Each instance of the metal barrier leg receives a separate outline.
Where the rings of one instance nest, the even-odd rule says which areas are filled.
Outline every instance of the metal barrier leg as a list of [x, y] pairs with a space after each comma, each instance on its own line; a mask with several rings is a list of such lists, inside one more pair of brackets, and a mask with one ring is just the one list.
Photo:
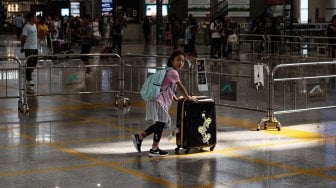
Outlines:
[[119, 77], [119, 82], [120, 92], [115, 98], [115, 100], [114, 105], [116, 106], [120, 106], [121, 103], [123, 107], [126, 107], [130, 105], [131, 104], [129, 98], [127, 98], [123, 96], [124, 86], [124, 77], [125, 79], [124, 70], [124, 63], [126, 58], [122, 61], [118, 61], [120, 62]]
[[29, 113], [29, 107], [27, 101], [28, 101], [27, 96], [26, 84], [25, 73], [26, 69], [25, 69], [24, 65], [20, 65], [19, 70], [19, 95], [18, 106], [18, 110], [20, 113], [25, 114]]
[[268, 109], [268, 113], [267, 117], [260, 119], [262, 120], [258, 123], [257, 127], [257, 131], [259, 131], [262, 126], [264, 130], [267, 130], [269, 126], [274, 127], [279, 131], [281, 130], [281, 123], [275, 118], [273, 114], [273, 110], [272, 109]]
[[26, 86], [26, 72], [25, 63], [23, 64], [20, 63], [19, 72], [19, 96], [18, 105], [18, 109], [20, 113], [25, 114], [29, 113], [29, 109], [28, 102]]
[[[281, 129], [281, 125], [279, 121], [275, 118], [273, 109], [274, 105], [274, 87], [273, 72], [270, 72], [270, 71], [267, 67], [268, 71], [267, 69], [269, 80], [269, 91], [268, 102], [267, 117], [261, 119], [257, 126], [257, 131], [259, 131], [263, 126], [264, 130], [267, 130], [269, 126], [275, 127], [279, 132]], [[263, 57], [262, 61], [266, 61], [269, 57]]]

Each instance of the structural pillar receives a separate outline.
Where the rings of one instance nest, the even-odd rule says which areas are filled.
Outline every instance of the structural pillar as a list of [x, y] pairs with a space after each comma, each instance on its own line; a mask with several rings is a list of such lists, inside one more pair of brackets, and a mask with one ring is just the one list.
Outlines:
[[156, 22], [156, 38], [157, 44], [162, 44], [163, 38], [163, 24], [162, 7], [162, 0], [156, 0], [157, 7]]

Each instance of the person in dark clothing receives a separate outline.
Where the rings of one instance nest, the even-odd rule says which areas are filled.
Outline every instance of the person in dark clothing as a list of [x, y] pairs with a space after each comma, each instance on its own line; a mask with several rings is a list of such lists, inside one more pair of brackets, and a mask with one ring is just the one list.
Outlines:
[[151, 26], [150, 18], [147, 16], [146, 16], [143, 21], [142, 26], [142, 28], [144, 36], [145, 42], [147, 43], [149, 42], [149, 38], [150, 34]]
[[101, 36], [104, 36], [104, 16], [101, 16], [98, 21], [99, 27], [99, 32]]
[[[86, 15], [83, 19], [83, 23], [80, 34], [76, 35], [81, 39], [81, 54], [89, 54], [92, 46], [92, 42], [93, 30], [91, 22], [91, 17], [88, 15]], [[85, 65], [89, 65], [89, 56], [82, 56], [81, 59]], [[91, 70], [88, 66], [85, 73], [90, 74], [91, 72]]]
[[[221, 58], [221, 53], [222, 55], [221, 49], [221, 45], [222, 41], [221, 40], [223, 31], [222, 30], [222, 23], [220, 17], [219, 17], [214, 20], [214, 21], [210, 23], [211, 39], [211, 45], [210, 54], [210, 58]], [[215, 55], [217, 52], [217, 56]]]
[[175, 16], [174, 16], [171, 22], [172, 22], [172, 35], [173, 47], [175, 51], [178, 47], [178, 42], [181, 37], [182, 31], [183, 30], [181, 21]]
[[190, 37], [188, 38], [187, 47], [187, 51], [186, 51], [188, 56], [191, 57], [196, 57], [197, 55], [196, 46], [195, 48], [196, 35], [198, 31], [198, 27], [197, 20], [190, 14], [187, 22], [187, 26], [186, 30], [190, 32]]
[[123, 28], [126, 28], [127, 26], [126, 21], [124, 17], [122, 12], [118, 12], [114, 20], [113, 18], [112, 29], [112, 44], [111, 51], [113, 52], [118, 45], [118, 50], [117, 50], [119, 55], [121, 56], [122, 44]]

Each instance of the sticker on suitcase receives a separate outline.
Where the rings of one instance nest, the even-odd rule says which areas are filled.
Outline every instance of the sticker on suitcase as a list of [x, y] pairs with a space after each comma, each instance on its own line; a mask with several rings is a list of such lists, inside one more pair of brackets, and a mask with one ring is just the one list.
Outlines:
[[206, 132], [208, 131], [208, 130], [212, 121], [211, 118], [206, 118], [206, 117], [205, 113], [202, 113], [202, 117], [204, 120], [203, 125], [198, 127], [198, 132], [201, 134], [202, 138], [202, 142], [208, 144], [209, 144], [209, 140], [211, 139], [211, 134]]

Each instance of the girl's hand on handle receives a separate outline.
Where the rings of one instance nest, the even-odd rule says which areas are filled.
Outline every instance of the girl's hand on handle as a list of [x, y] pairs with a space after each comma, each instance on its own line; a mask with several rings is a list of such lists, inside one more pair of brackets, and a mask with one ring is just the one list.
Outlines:
[[188, 96], [187, 100], [197, 102], [197, 97], [195, 96]]
[[178, 101], [184, 99], [184, 97], [183, 96], [179, 96], [178, 99]]

